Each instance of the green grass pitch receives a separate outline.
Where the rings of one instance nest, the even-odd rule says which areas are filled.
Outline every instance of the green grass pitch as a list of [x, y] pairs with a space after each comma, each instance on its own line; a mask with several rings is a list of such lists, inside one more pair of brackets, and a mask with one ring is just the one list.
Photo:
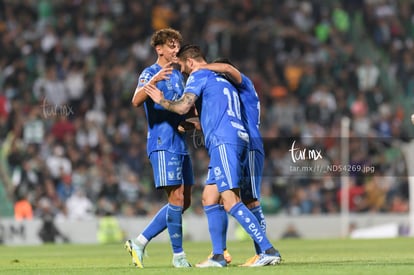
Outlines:
[[[212, 268], [202, 269], [198, 268], [180, 269], [173, 268], [171, 264], [172, 253], [168, 243], [152, 242], [147, 248], [147, 255], [144, 259], [145, 269], [138, 269], [133, 266], [129, 255], [124, 249], [123, 243], [107, 245], [79, 245], [65, 244], [34, 246], [0, 246], [0, 274], [143, 274], [166, 274], [170, 275], [183, 274], [209, 274], [216, 273], [233, 275], [254, 274], [281, 274], [285, 275], [296, 274], [318, 275], [325, 274], [373, 274], [378, 275], [387, 274], [414, 274], [414, 238], [398, 238], [394, 239], [348, 240], [305, 240], [297, 239], [274, 241], [275, 246], [280, 250], [283, 260], [280, 265], [255, 268], [249, 268], [237, 267], [247, 258], [253, 255], [253, 247], [251, 241], [233, 242], [228, 243], [229, 250], [233, 257], [233, 262], [226, 268]], [[211, 247], [209, 243], [198, 243], [186, 241], [184, 245], [189, 261], [194, 264], [204, 259], [209, 254]]]

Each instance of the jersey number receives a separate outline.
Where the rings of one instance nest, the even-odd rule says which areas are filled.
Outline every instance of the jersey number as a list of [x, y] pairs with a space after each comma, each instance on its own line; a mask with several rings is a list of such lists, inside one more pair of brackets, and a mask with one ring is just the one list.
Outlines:
[[238, 93], [236, 91], [232, 91], [232, 93], [228, 88], [224, 88], [223, 91], [223, 93], [227, 96], [228, 102], [228, 108], [227, 113], [229, 116], [236, 117], [241, 120], [240, 102]]

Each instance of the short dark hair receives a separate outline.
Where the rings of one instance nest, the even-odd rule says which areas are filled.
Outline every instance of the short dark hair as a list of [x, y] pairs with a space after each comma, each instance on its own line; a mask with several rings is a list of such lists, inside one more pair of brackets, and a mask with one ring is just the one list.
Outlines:
[[189, 58], [206, 60], [206, 59], [200, 47], [196, 45], [192, 44], [187, 44], [183, 46], [182, 46], [179, 51], [178, 50], [177, 57], [180, 59], [185, 59]]
[[212, 62], [215, 63], [223, 63], [228, 64], [234, 67], [236, 67], [230, 60], [229, 58], [221, 57], [217, 58]]
[[183, 40], [180, 32], [174, 29], [170, 28], [165, 28], [157, 31], [152, 35], [151, 40], [151, 46], [155, 48], [158, 45], [163, 45], [167, 43], [167, 42], [171, 40], [175, 40], [179, 42], [181, 44]]

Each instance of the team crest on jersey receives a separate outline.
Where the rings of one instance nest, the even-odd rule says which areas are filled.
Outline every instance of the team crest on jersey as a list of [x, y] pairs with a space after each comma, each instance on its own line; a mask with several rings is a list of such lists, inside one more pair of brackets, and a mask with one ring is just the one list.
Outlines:
[[215, 177], [217, 177], [221, 176], [222, 173], [220, 167], [214, 167], [214, 173]]
[[169, 180], [173, 180], [175, 176], [173, 171], [169, 171], [168, 174], [168, 178]]

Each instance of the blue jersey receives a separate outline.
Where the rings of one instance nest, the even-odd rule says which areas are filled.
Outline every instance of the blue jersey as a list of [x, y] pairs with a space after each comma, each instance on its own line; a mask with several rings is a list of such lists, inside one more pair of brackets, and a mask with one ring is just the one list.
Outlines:
[[[145, 113], [146, 113], [148, 130], [147, 141], [147, 151], [148, 157], [153, 151], [165, 150], [174, 153], [187, 155], [188, 153], [185, 142], [185, 136], [178, 132], [177, 128], [179, 123], [185, 119], [184, 116], [179, 115], [166, 110], [160, 105], [153, 102], [149, 97], [144, 103]], [[182, 74], [177, 70], [174, 69], [168, 80], [164, 80], [157, 82], [156, 86], [164, 93], [164, 97], [169, 100], [176, 100], [182, 96], [184, 85], [184, 80]], [[144, 86], [152, 77], [162, 69], [161, 65], [155, 64], [146, 68], [141, 74], [138, 80], [138, 87]]]
[[243, 121], [246, 126], [250, 139], [250, 150], [258, 150], [264, 154], [263, 143], [259, 128], [260, 126], [260, 105], [259, 98], [252, 82], [248, 77], [241, 73], [242, 78], [242, 82], [236, 86], [239, 91], [240, 100], [243, 109], [242, 113], [242, 117]]
[[209, 150], [221, 144], [230, 144], [248, 146], [248, 135], [242, 122], [240, 106], [239, 94], [236, 88], [227, 80], [218, 74], [212, 71], [206, 69], [202, 69], [191, 74], [187, 81], [184, 93], [192, 93], [198, 96], [201, 100], [200, 121], [204, 136], [206, 148]]

